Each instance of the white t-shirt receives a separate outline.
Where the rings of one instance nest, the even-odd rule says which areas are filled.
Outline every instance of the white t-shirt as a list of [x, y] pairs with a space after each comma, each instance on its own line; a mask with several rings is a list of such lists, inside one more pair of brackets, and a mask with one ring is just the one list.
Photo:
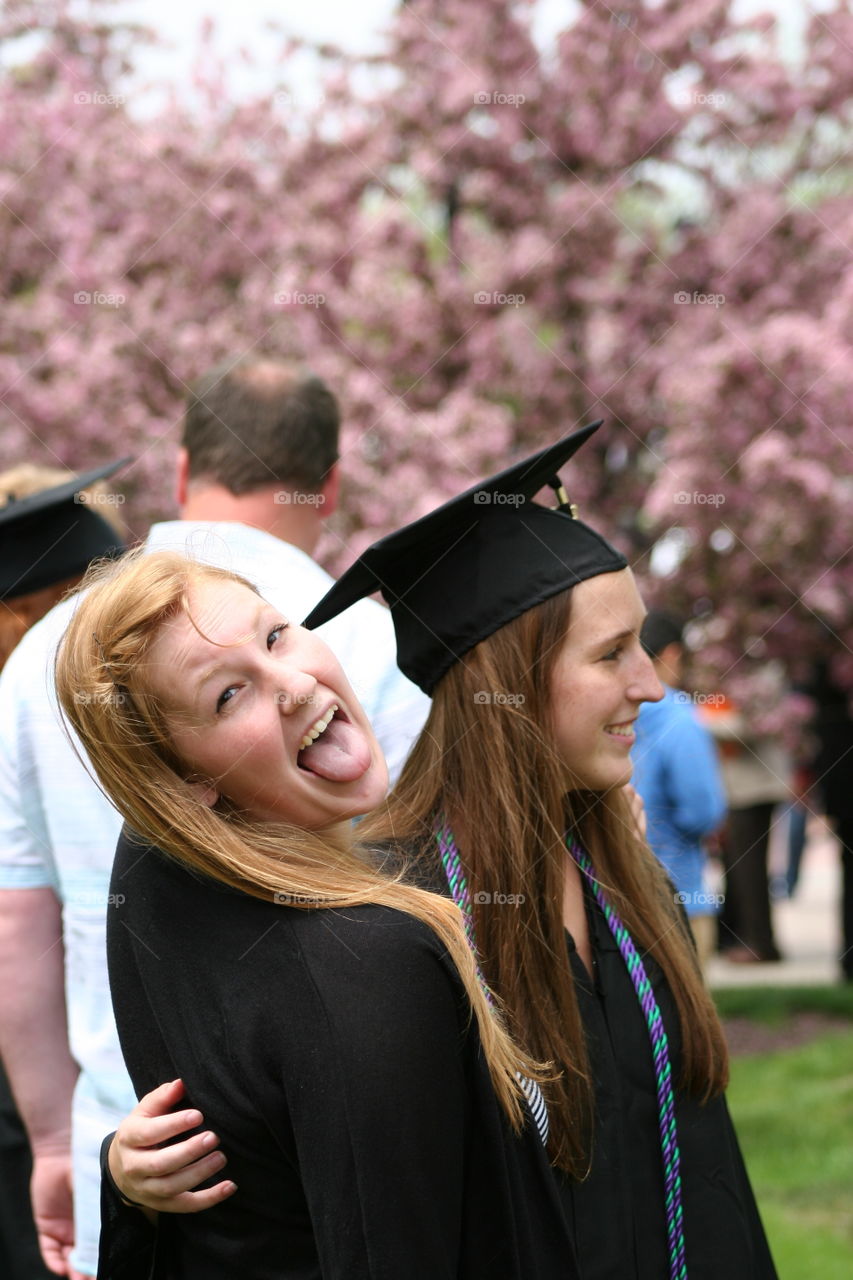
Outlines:
[[[76, 1241], [72, 1264], [85, 1273], [96, 1274], [99, 1225], [99, 1150], [102, 1139], [137, 1102], [123, 1064], [112, 1014], [106, 969], [105, 930], [111, 868], [121, 820], [76, 754], [59, 720], [51, 672], [55, 650], [74, 609], [74, 599], [61, 603], [25, 635], [0, 676], [0, 890], [52, 887], [62, 904], [66, 970], [66, 993], [71, 1051], [80, 1068], [72, 1119]], [[430, 701], [396, 668], [396, 649], [390, 612], [365, 599], [317, 631], [337, 655], [372, 724], [395, 779], [426, 717]], [[146, 550], [176, 549], [244, 576], [290, 620], [301, 622], [334, 580], [304, 552], [262, 531], [238, 523], [174, 521], [152, 526]]]

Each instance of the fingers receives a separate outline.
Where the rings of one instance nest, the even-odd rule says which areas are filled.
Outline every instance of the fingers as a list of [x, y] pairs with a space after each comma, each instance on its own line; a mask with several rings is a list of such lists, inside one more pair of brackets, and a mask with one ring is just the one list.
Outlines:
[[151, 1116], [139, 1108], [144, 1104], [140, 1103], [126, 1118], [119, 1127], [118, 1138], [122, 1145], [132, 1148], [141, 1149], [152, 1147], [176, 1137], [186, 1131], [197, 1127], [203, 1123], [202, 1113], [197, 1110], [188, 1110], [165, 1116]]
[[192, 1189], [214, 1176], [226, 1165], [226, 1156], [218, 1149], [219, 1137], [210, 1131], [192, 1134], [182, 1141], [171, 1142], [182, 1134], [203, 1124], [203, 1114], [195, 1108], [177, 1112], [172, 1110], [184, 1095], [183, 1082], [177, 1080], [162, 1085], [145, 1095], [118, 1128], [109, 1151], [109, 1165], [116, 1183], [127, 1198], [151, 1210], [175, 1213], [196, 1213], [219, 1203], [233, 1195], [237, 1188], [229, 1179], [198, 1192]]
[[134, 1110], [140, 1114], [152, 1116], [162, 1116], [171, 1111], [184, 1094], [183, 1082], [179, 1079], [164, 1084], [144, 1095]]
[[68, 1275], [68, 1268], [66, 1260], [69, 1247], [63, 1242], [43, 1233], [38, 1234], [38, 1244], [45, 1264], [52, 1273], [63, 1276]]
[[[196, 1139], [160, 1150], [120, 1153], [123, 1172], [123, 1184], [133, 1179], [135, 1185], [145, 1184], [146, 1190], [155, 1188], [152, 1179], [169, 1195], [191, 1189], [223, 1168], [227, 1161], [223, 1153], [217, 1149], [219, 1140], [214, 1134], [206, 1134], [199, 1137], [211, 1139], [203, 1145]], [[145, 1196], [130, 1196], [144, 1200]]]
[[236, 1184], [230, 1181], [224, 1181], [211, 1188], [196, 1192], [186, 1192], [159, 1203], [160, 1211], [182, 1214], [188, 1214], [200, 1212], [222, 1202], [235, 1193], [237, 1189]]
[[[215, 1187], [194, 1191], [197, 1187], [224, 1168], [226, 1160], [222, 1153], [217, 1152], [203, 1160], [167, 1176], [139, 1177], [135, 1183], [140, 1202], [152, 1208], [173, 1212], [191, 1212], [227, 1197], [222, 1194], [223, 1182], [217, 1183]], [[183, 1208], [174, 1207], [179, 1203], [187, 1206]], [[235, 1184], [228, 1182], [233, 1191]]]

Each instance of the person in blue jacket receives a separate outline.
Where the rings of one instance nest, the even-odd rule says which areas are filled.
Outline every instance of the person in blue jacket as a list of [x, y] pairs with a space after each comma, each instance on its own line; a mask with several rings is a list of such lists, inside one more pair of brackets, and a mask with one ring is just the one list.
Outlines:
[[647, 840], [672, 880], [678, 899], [687, 912], [703, 968], [713, 951], [719, 896], [710, 890], [705, 873], [707, 856], [702, 841], [724, 821], [726, 810], [725, 794], [714, 739], [698, 719], [691, 696], [680, 690], [684, 661], [683, 625], [670, 614], [653, 610], [646, 616], [640, 638], [665, 692], [662, 701], [642, 703], [636, 726], [637, 739], [631, 755], [634, 765], [633, 784], [644, 803], [648, 820]]

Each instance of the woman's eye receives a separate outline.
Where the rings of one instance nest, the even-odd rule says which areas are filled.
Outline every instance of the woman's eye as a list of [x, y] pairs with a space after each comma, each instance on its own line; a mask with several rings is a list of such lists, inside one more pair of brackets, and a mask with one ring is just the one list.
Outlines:
[[221, 711], [226, 704], [231, 701], [233, 696], [237, 690], [237, 686], [230, 686], [220, 694], [216, 704], [216, 710], [217, 714]]
[[272, 629], [267, 638], [267, 645], [268, 649], [271, 649], [277, 641], [282, 633], [286, 630], [289, 624], [285, 622], [281, 622]]
[[602, 660], [605, 661], [615, 661], [621, 654], [623, 650], [623, 646], [619, 645], [607, 654], [603, 655]]

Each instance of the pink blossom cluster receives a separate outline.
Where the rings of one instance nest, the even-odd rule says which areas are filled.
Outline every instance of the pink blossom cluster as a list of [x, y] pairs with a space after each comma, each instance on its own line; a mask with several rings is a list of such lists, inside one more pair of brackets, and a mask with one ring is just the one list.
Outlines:
[[[379, 55], [360, 61], [325, 47], [325, 90], [309, 108], [282, 92], [231, 103], [225, 66], [198, 72], [199, 107], [175, 99], [153, 118], [122, 96], [125, 71], [146, 34], [119, 24], [106, 3], [77, 20], [59, 0], [9, 0], [0, 23], [4, 43], [37, 29], [44, 37], [32, 59], [0, 74], [0, 266], [5, 317], [0, 348], [0, 429], [4, 456], [84, 466], [131, 451], [129, 524], [141, 536], [150, 517], [172, 513], [170, 480], [183, 400], [189, 382], [216, 361], [254, 352], [301, 360], [330, 381], [344, 406], [345, 499], [323, 545], [327, 563], [339, 570], [369, 541], [519, 455], [600, 415], [607, 425], [568, 475], [573, 501], [629, 552], [650, 598], [706, 622], [712, 678], [747, 699], [764, 663], [802, 661], [819, 627], [837, 637], [841, 671], [853, 648], [851, 456], [853, 452], [853, 209], [844, 150], [853, 64], [853, 18], [846, 0], [811, 15], [799, 63], [782, 58], [771, 18], [736, 18], [731, 0], [587, 3], [547, 47], [533, 40], [534, 5], [501, 0], [426, 0], [398, 7]], [[652, 549], [675, 528], [680, 552], [663, 577], [651, 572]], [[282, 90], [299, 42], [281, 39]]]

